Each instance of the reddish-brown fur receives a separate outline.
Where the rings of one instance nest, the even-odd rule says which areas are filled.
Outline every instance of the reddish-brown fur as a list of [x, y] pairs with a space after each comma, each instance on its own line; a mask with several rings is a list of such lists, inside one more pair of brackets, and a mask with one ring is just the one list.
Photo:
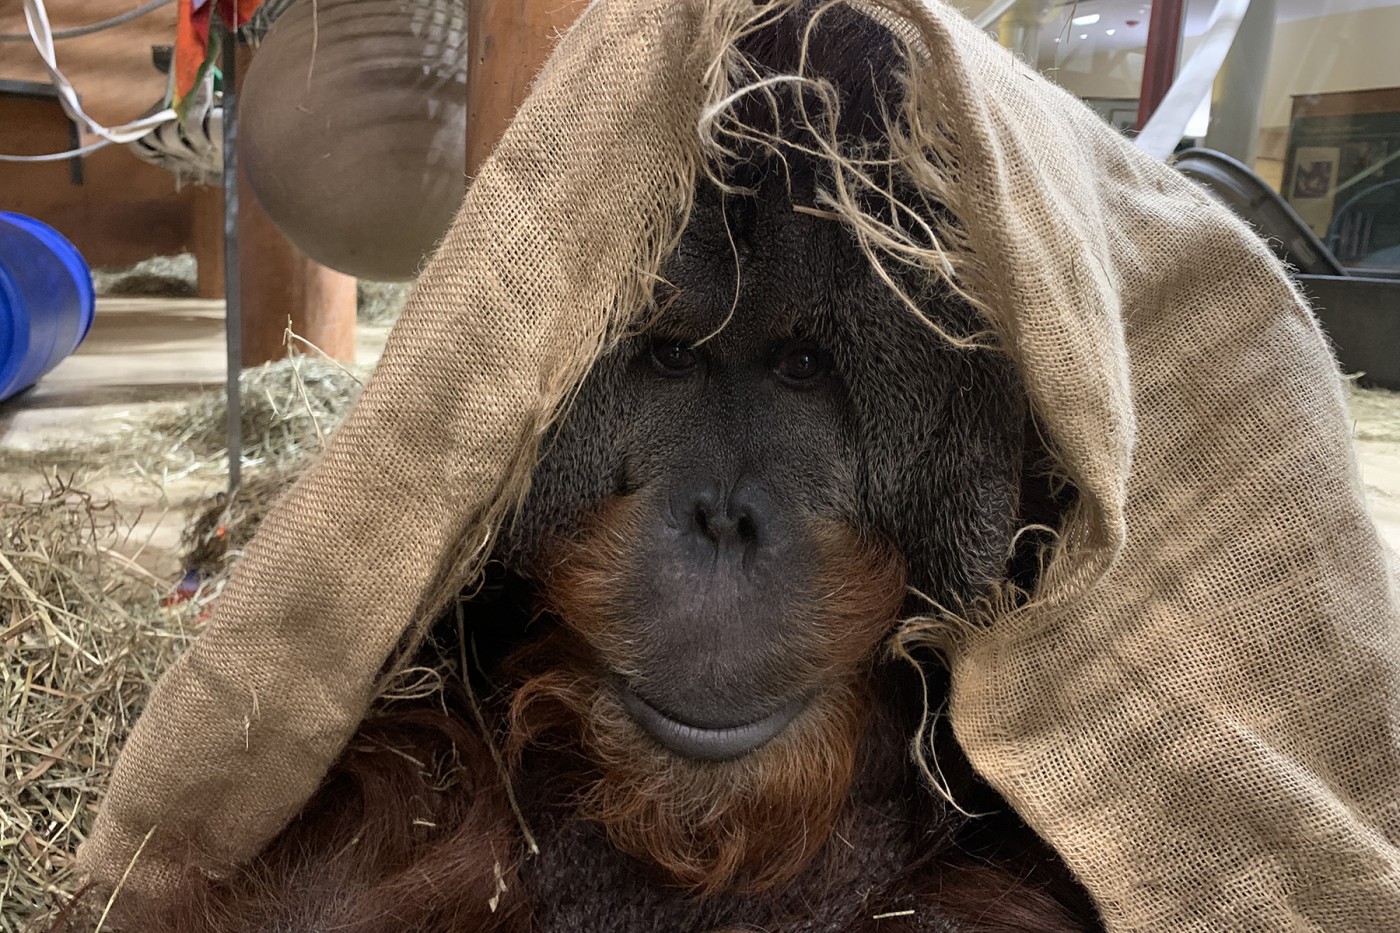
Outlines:
[[[430, 706], [393, 711], [367, 720], [315, 797], [266, 852], [227, 883], [213, 881], [203, 873], [203, 861], [194, 855], [177, 895], [161, 906], [118, 903], [121, 928], [150, 933], [244, 933], [269, 929], [365, 933], [398, 930], [525, 930], [524, 904], [507, 900], [494, 913], [489, 907], [499, 879], [511, 887], [519, 855], [519, 835], [483, 738], [461, 717]], [[91, 929], [62, 921], [54, 929]]]
[[[513, 653], [495, 673], [503, 687], [486, 705], [501, 734], [516, 789], [540, 778], [526, 762], [548, 760], [554, 788], [533, 799], [565, 800], [574, 817], [600, 825], [611, 845], [700, 897], [743, 896], [755, 912], [800, 876], [824, 896], [854, 900], [870, 892], [840, 890], [844, 856], [832, 836], [856, 832], [863, 817], [852, 784], [886, 781], [877, 759], [905, 769], [901, 739], [875, 701], [871, 672], [904, 596], [904, 566], [896, 551], [836, 524], [818, 523], [820, 603], [809, 608], [811, 637], [799, 649], [829, 689], [780, 737], [744, 759], [723, 763], [688, 762], [658, 748], [637, 728], [606, 687], [601, 673], [627, 660], [614, 589], [630, 568], [633, 512], [619, 499], [608, 504], [572, 540], [559, 542], [552, 571], [539, 589], [545, 610], [561, 624]], [[522, 882], [523, 836], [501, 777], [459, 689], [436, 702], [392, 705], [368, 719], [317, 795], [260, 859], [223, 882], [212, 881], [194, 869], [170, 906], [126, 905], [126, 928], [148, 933], [242, 933], [257, 930], [363, 933], [477, 931], [515, 933], [531, 928], [530, 885]], [[865, 911], [847, 928], [882, 932], [944, 929], [926, 925], [930, 916], [956, 918], [976, 933], [1062, 932], [1088, 929], [1037, 887], [1020, 883], [1013, 871], [953, 853], [914, 857], [894, 874], [884, 901], [914, 912], [875, 920]], [[548, 896], [548, 878], [532, 885], [537, 896]]]
[[731, 888], [755, 892], [788, 882], [803, 870], [826, 839], [849, 790], [860, 736], [870, 710], [868, 676], [876, 651], [904, 599], [904, 565], [893, 547], [861, 541], [851, 529], [833, 522], [813, 522], [820, 566], [813, 589], [823, 597], [811, 607], [803, 644], [790, 646], [791, 664], [825, 689], [786, 733], [740, 761], [720, 763], [685, 761], [651, 742], [629, 716], [599, 674], [629, 665], [625, 638], [637, 625], [614, 617], [615, 587], [637, 562], [630, 550], [637, 508], [634, 500], [614, 499], [576, 537], [560, 546], [553, 574], [544, 582], [543, 597], [564, 624], [559, 638], [574, 643], [574, 650], [559, 652], [569, 663], [536, 665], [542, 672], [526, 680], [511, 702], [511, 748], [516, 759], [540, 734], [563, 727], [597, 769], [580, 794], [579, 814], [604, 826], [614, 846], [661, 868], [677, 882], [707, 894]]

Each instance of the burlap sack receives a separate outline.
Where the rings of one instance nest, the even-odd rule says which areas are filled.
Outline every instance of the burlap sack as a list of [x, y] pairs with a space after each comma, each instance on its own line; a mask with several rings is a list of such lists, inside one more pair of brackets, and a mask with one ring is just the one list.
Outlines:
[[[961, 630], [951, 646], [953, 727], [975, 766], [1062, 855], [1091, 890], [1111, 930], [1400, 930], [1400, 596], [1357, 478], [1338, 373], [1315, 321], [1269, 252], [1246, 227], [1169, 169], [1142, 156], [1077, 102], [1017, 62], [950, 7], [890, 0], [917, 45], [904, 169], [959, 218], [940, 260], [987, 316], [1016, 359], [1060, 461], [1082, 495], [1032, 604]], [[527, 475], [541, 430], [617, 324], [642, 308], [650, 274], [679, 225], [717, 102], [729, 91], [725, 44], [756, 9], [746, 0], [598, 0], [564, 38], [418, 285], [369, 388], [326, 455], [266, 521], [204, 635], [157, 687], [122, 756], [81, 862], [97, 880], [157, 897], [170, 869], [171, 839], [192, 836], [210, 855], [234, 863], [251, 857], [302, 805], [362, 717], [386, 662], [425, 614], [475, 566]]]

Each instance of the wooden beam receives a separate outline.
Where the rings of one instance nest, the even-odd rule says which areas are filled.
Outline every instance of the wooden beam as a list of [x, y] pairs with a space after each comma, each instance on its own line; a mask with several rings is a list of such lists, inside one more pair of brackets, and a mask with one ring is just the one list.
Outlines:
[[568, 28], [587, 5], [586, 0], [474, 0], [469, 4], [467, 39], [469, 45], [466, 162], [468, 178], [473, 177], [491, 152], [529, 90], [537, 73], [552, 50], [558, 35]]
[[1155, 0], [1151, 8], [1138, 111], [1137, 129], [1141, 130], [1155, 112], [1175, 79], [1179, 63], [1186, 0]]

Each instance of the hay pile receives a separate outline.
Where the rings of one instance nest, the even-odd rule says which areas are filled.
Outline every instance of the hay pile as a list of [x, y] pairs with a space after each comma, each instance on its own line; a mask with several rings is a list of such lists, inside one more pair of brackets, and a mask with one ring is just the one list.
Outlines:
[[[56, 444], [37, 450], [0, 449], [0, 474], [59, 472], [81, 475], [86, 483], [118, 477], [140, 477], [162, 488], [172, 482], [194, 474], [211, 479], [227, 472], [227, 399], [221, 387], [198, 396], [192, 402], [168, 406], [150, 418], [127, 424], [118, 432], [82, 442]], [[359, 394], [372, 366], [342, 364], [313, 356], [295, 356], [243, 371], [240, 381], [244, 468], [281, 470], [303, 458], [317, 454]]]
[[[94, 290], [100, 297], [147, 297], [192, 298], [197, 296], [197, 259], [187, 252], [175, 255], [153, 257], [124, 268], [104, 268], [92, 270]], [[361, 279], [357, 283], [357, 322], [373, 326], [387, 325], [397, 319], [406, 303], [411, 286], [408, 282], [381, 282]]]
[[219, 390], [132, 426], [123, 436], [43, 451], [0, 450], [0, 473], [24, 480], [25, 492], [0, 488], [0, 776], [0, 933], [39, 929], [75, 886], [69, 859], [87, 831], [116, 755], [152, 684], [198, 631], [204, 615], [266, 511], [317, 453], [358, 395], [367, 369], [301, 356], [249, 370], [242, 375], [245, 480], [232, 499], [221, 494], [190, 508], [182, 546], [183, 581], [154, 576], [135, 559], [146, 546], [136, 529], [141, 516], [82, 489], [143, 476], [164, 488], [182, 474], [218, 481], [226, 468], [226, 400]]
[[1400, 442], [1400, 392], [1352, 386], [1349, 393], [1349, 406], [1353, 419], [1355, 440], [1365, 442]]
[[357, 285], [357, 321], [363, 324], [374, 325], [387, 325], [397, 319], [405, 306], [411, 287], [411, 283], [401, 282], [378, 282], [360, 279]]
[[305, 461], [287, 468], [252, 475], [232, 494], [219, 493], [187, 526], [183, 536], [184, 565], [204, 590], [220, 585], [270, 509], [295, 480]]
[[70, 855], [83, 839], [119, 747], [158, 675], [167, 667], [195, 633], [203, 599], [162, 606], [171, 584], [151, 575], [121, 551], [129, 544], [133, 518], [111, 504], [55, 479], [44, 492], [0, 503], [0, 682], [0, 926], [2, 933], [16, 933], [48, 913], [73, 883]]
[[177, 255], [152, 257], [122, 269], [93, 269], [92, 274], [94, 289], [98, 296], [111, 297], [158, 297], [187, 298], [196, 296], [197, 276], [197, 261], [191, 253], [182, 253]]
[[[347, 365], [311, 356], [295, 356], [244, 371], [240, 376], [241, 418], [244, 466], [280, 468], [321, 450], [326, 437], [333, 432], [362, 389], [370, 367]], [[141, 429], [146, 464], [171, 468], [220, 464], [227, 456], [227, 400], [222, 389], [205, 395], [190, 406], [178, 408]]]

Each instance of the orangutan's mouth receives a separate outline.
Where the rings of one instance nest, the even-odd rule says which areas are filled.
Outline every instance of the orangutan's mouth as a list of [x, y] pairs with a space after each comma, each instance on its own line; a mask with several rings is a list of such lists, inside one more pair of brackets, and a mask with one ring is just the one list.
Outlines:
[[722, 761], [741, 757], [756, 750], [780, 734], [808, 705], [810, 697], [799, 696], [785, 702], [772, 712], [754, 721], [732, 725], [704, 726], [688, 723], [663, 712], [628, 687], [619, 684], [619, 693], [624, 706], [639, 725], [654, 739], [669, 750], [682, 757], [708, 761]]

